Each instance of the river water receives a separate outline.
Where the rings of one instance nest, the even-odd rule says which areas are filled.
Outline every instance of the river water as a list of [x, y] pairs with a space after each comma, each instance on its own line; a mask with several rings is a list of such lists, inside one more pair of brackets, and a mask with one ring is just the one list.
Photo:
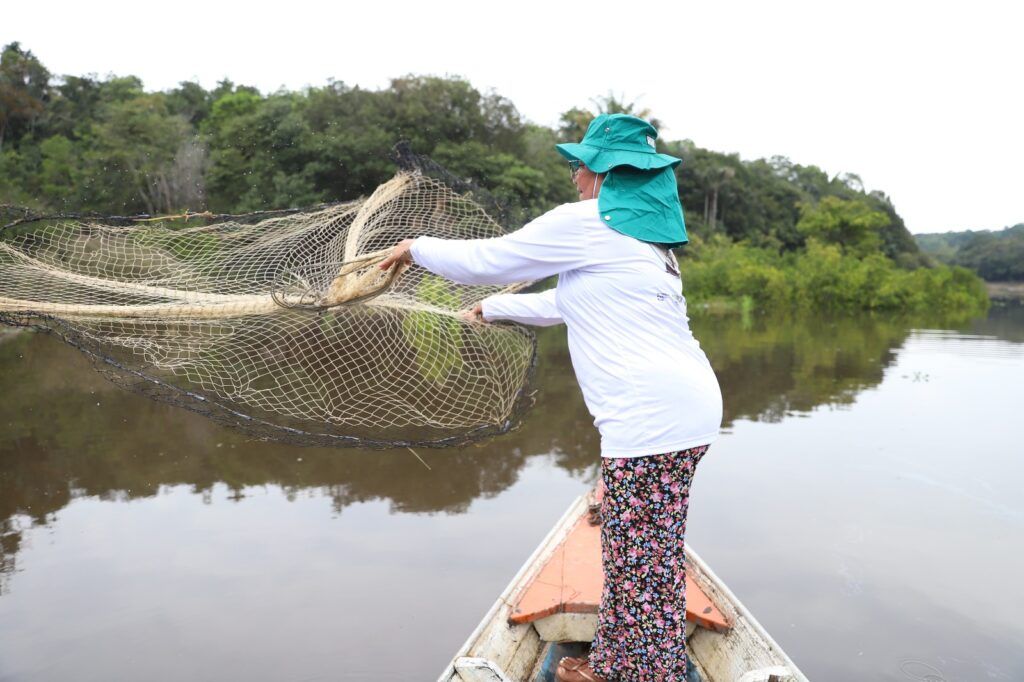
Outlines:
[[[597, 479], [598, 440], [571, 373], [563, 329], [546, 329], [541, 334], [537, 402], [520, 430], [477, 446], [456, 450], [421, 450], [429, 470], [409, 453], [311, 449], [255, 442], [197, 415], [124, 392], [102, 379], [78, 352], [43, 334], [0, 331], [0, 680], [433, 680], [541, 538], [574, 498]], [[688, 540], [813, 680], [1024, 681], [1024, 496], [1024, 307], [1003, 304], [971, 323], [860, 317], [824, 320], [695, 317], [693, 325], [721, 379], [726, 406], [725, 432], [701, 463], [691, 493]]]

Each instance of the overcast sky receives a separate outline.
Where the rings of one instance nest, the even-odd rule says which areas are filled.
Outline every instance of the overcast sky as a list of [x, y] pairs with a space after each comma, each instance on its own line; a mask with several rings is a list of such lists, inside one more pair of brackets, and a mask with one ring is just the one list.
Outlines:
[[648, 108], [665, 124], [661, 135], [750, 159], [780, 154], [802, 164], [816, 164], [831, 175], [848, 172], [860, 175], [867, 189], [886, 191], [912, 232], [999, 228], [1024, 221], [1024, 58], [1021, 48], [1024, 2], [915, 2], [908, 0], [841, 2], [581, 2], [323, 2], [227, 3], [187, 0], [165, 3], [53, 1], [6, 3], [0, 22], [0, 44], [18, 40], [56, 74], [138, 75], [149, 89], [169, 89], [182, 80], [197, 80], [208, 88], [224, 77], [268, 91], [323, 85], [330, 78], [369, 88], [385, 87], [391, 77], [407, 74], [459, 75], [511, 99], [528, 120], [555, 126], [559, 113], [611, 91]]

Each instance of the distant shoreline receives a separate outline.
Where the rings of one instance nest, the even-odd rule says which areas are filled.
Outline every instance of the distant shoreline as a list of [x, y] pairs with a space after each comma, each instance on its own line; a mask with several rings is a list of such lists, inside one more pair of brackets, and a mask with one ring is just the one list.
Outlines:
[[1024, 282], [986, 282], [986, 286], [989, 296], [993, 300], [1003, 300], [1024, 301]]

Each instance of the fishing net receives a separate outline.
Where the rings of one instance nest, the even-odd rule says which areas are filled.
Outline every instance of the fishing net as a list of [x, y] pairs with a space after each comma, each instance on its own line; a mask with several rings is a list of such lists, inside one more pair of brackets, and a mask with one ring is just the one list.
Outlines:
[[382, 272], [377, 266], [396, 241], [420, 235], [462, 239], [495, 237], [506, 231], [468, 195], [458, 193], [420, 171], [401, 171], [367, 198], [305, 210], [197, 220], [193, 217], [148, 221], [68, 219], [22, 221], [0, 237], [0, 321], [53, 331], [91, 357], [102, 372], [122, 386], [195, 410], [264, 438], [313, 445], [377, 447], [455, 445], [513, 429], [529, 401], [527, 388], [536, 355], [535, 336], [520, 325], [467, 322], [460, 314], [491, 294], [522, 287], [459, 286], [414, 265]]

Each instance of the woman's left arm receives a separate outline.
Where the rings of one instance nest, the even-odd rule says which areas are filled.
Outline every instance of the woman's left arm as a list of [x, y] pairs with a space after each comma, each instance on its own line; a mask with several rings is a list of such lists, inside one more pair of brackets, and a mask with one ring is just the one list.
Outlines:
[[497, 294], [484, 299], [480, 305], [480, 316], [485, 321], [506, 320], [534, 326], [549, 326], [563, 323], [564, 321], [557, 306], [557, 290], [553, 288], [542, 292], [527, 294]]
[[580, 267], [586, 263], [586, 243], [583, 223], [570, 203], [555, 208], [512, 233], [491, 239], [452, 240], [427, 237], [402, 241], [380, 267], [386, 268], [399, 261], [408, 260], [408, 256], [427, 270], [461, 284], [476, 285], [498, 285], [539, 279]]

